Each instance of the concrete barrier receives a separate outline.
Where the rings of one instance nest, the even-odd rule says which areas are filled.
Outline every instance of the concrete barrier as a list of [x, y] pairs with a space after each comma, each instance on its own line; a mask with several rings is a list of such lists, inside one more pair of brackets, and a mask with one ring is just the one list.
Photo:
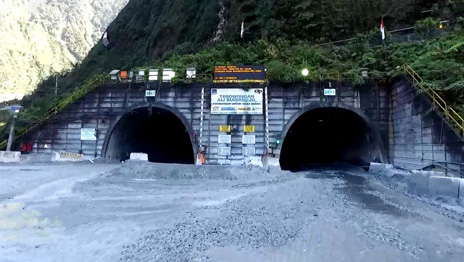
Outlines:
[[458, 179], [460, 180], [459, 193], [459, 199], [462, 199], [464, 202], [464, 179], [462, 178]]
[[8, 152], [4, 151], [0, 151], [0, 163], [18, 163], [20, 162], [21, 152], [11, 151]]
[[380, 163], [370, 163], [369, 169], [369, 173], [376, 175], [382, 175], [386, 168], [386, 164]]
[[133, 161], [141, 161], [148, 162], [148, 154], [144, 153], [131, 153], [130, 156], [130, 160]]
[[77, 162], [84, 161], [84, 155], [82, 154], [73, 153], [65, 152], [54, 152], [52, 156], [52, 161], [57, 162]]
[[270, 172], [275, 171], [280, 171], [281, 169], [279, 159], [280, 158], [268, 156], [263, 156], [262, 159], [263, 167], [266, 171]]
[[433, 195], [440, 196], [446, 196], [455, 198], [459, 198], [460, 190], [460, 185], [461, 179], [457, 178], [440, 176], [430, 176], [429, 181], [429, 193]]
[[390, 178], [394, 176], [396, 172], [400, 171], [398, 170], [396, 170], [391, 164], [377, 163], [370, 163], [369, 169], [369, 173], [376, 175], [383, 176], [387, 176], [385, 177]]
[[245, 165], [248, 166], [255, 166], [260, 167], [262, 168], [263, 166], [263, 162], [261, 158], [261, 157], [257, 156], [259, 157], [254, 156], [256, 157], [249, 157], [245, 158]]
[[408, 188], [410, 192], [415, 194], [422, 195], [428, 195], [429, 193], [429, 182], [430, 176], [434, 176], [434, 172], [426, 171], [413, 170], [411, 173], [411, 176], [408, 182]]

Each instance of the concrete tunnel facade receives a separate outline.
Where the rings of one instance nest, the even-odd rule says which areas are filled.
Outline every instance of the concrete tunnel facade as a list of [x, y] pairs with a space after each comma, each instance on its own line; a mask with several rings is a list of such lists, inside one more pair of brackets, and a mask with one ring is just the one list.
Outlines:
[[[284, 168], [292, 169], [301, 165], [319, 162], [345, 161], [361, 164], [371, 161], [390, 163], [406, 169], [417, 169], [437, 162], [459, 170], [464, 170], [464, 142], [442, 118], [433, 109], [429, 101], [416, 91], [404, 77], [400, 77], [389, 83], [370, 83], [360, 87], [354, 87], [348, 82], [331, 83], [337, 94], [328, 98], [323, 95], [323, 88], [327, 83], [296, 84], [291, 86], [271, 86], [255, 85], [248, 87], [267, 90], [267, 110], [258, 115], [223, 115], [211, 114], [211, 89], [216, 88], [245, 88], [241, 86], [216, 86], [212, 84], [192, 84], [179, 86], [160, 83], [156, 97], [145, 97], [145, 90], [153, 83], [125, 83], [102, 85], [62, 111], [47, 123], [24, 137], [23, 141], [33, 143], [35, 153], [49, 153], [56, 151], [79, 153], [92, 157], [102, 157], [120, 160], [127, 158], [128, 151], [144, 151], [144, 146], [151, 145], [160, 150], [167, 147], [162, 141], [176, 141], [168, 144], [170, 148], [176, 148], [175, 152], [181, 152], [182, 157], [168, 157], [174, 151], [168, 148], [163, 159], [156, 149], [150, 152], [152, 161], [184, 163], [192, 163], [199, 148], [205, 148], [208, 165], [243, 165], [250, 157], [258, 158], [269, 153], [279, 158]], [[82, 129], [95, 129], [95, 140], [81, 140]], [[308, 153], [298, 157], [308, 157], [293, 162], [297, 150]], [[222, 135], [231, 136], [231, 143], [219, 143]], [[253, 144], [242, 143], [245, 135], [253, 136]], [[218, 130], [221, 125], [230, 126], [230, 132], [225, 133]], [[244, 133], [244, 125], [255, 127], [253, 133]], [[158, 141], [154, 138], [168, 138]], [[126, 137], [136, 137], [132, 141]], [[266, 152], [269, 144], [270, 152]]]

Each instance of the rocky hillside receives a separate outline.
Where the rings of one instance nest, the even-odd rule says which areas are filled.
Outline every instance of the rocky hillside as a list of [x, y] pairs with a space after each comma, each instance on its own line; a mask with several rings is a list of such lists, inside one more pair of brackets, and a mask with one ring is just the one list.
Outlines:
[[123, 7], [127, 4], [128, 0], [0, 0], [3, 7], [0, 11], [0, 22], [1, 26], [0, 35], [0, 96], [9, 93], [23, 94], [32, 91], [41, 80], [54, 73], [72, 69], [73, 65], [79, 62], [86, 56], [88, 52], [101, 37], [102, 33]]

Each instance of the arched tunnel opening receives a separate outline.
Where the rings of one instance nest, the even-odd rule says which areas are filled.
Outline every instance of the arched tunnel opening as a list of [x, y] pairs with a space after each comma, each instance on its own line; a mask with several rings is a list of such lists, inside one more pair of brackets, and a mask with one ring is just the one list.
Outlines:
[[143, 153], [147, 153], [149, 162], [167, 163], [194, 164], [194, 152], [189, 132], [179, 117], [172, 112], [158, 107], [144, 107], [132, 111], [124, 115], [118, 122], [113, 129], [108, 141], [105, 156], [107, 158], [122, 161], [129, 159], [132, 152]]
[[315, 165], [324, 164], [347, 163], [362, 166], [374, 161], [382, 161], [380, 136], [376, 132], [360, 115], [348, 109], [328, 107], [329, 108], [319, 108], [308, 111], [300, 116], [296, 120], [291, 126], [284, 138], [281, 150], [280, 161], [281, 166], [283, 170], [300, 171], [309, 168]]

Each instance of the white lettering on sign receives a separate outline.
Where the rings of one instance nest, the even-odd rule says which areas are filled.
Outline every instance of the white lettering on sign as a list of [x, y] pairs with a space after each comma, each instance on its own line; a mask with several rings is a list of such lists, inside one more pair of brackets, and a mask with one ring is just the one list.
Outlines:
[[96, 129], [94, 128], [81, 128], [81, 140], [84, 141], [96, 141], [97, 139]]
[[155, 97], [156, 95], [156, 90], [146, 90], [145, 96], [148, 97]]
[[218, 147], [218, 155], [221, 156], [230, 156], [231, 154], [231, 148], [229, 147]]
[[246, 156], [255, 156], [256, 152], [255, 147], [244, 147], [242, 149], [243, 151], [243, 155]]
[[256, 136], [254, 135], [243, 135], [242, 138], [242, 144], [256, 144]]
[[251, 88], [247, 90], [236, 88], [212, 88], [211, 91], [211, 114], [223, 114], [230, 115], [235, 114], [239, 115], [252, 114], [258, 115], [259, 114], [263, 114], [263, 88]]
[[218, 144], [231, 144], [231, 135], [219, 135], [218, 138]]
[[324, 89], [324, 96], [336, 96], [336, 89]]

